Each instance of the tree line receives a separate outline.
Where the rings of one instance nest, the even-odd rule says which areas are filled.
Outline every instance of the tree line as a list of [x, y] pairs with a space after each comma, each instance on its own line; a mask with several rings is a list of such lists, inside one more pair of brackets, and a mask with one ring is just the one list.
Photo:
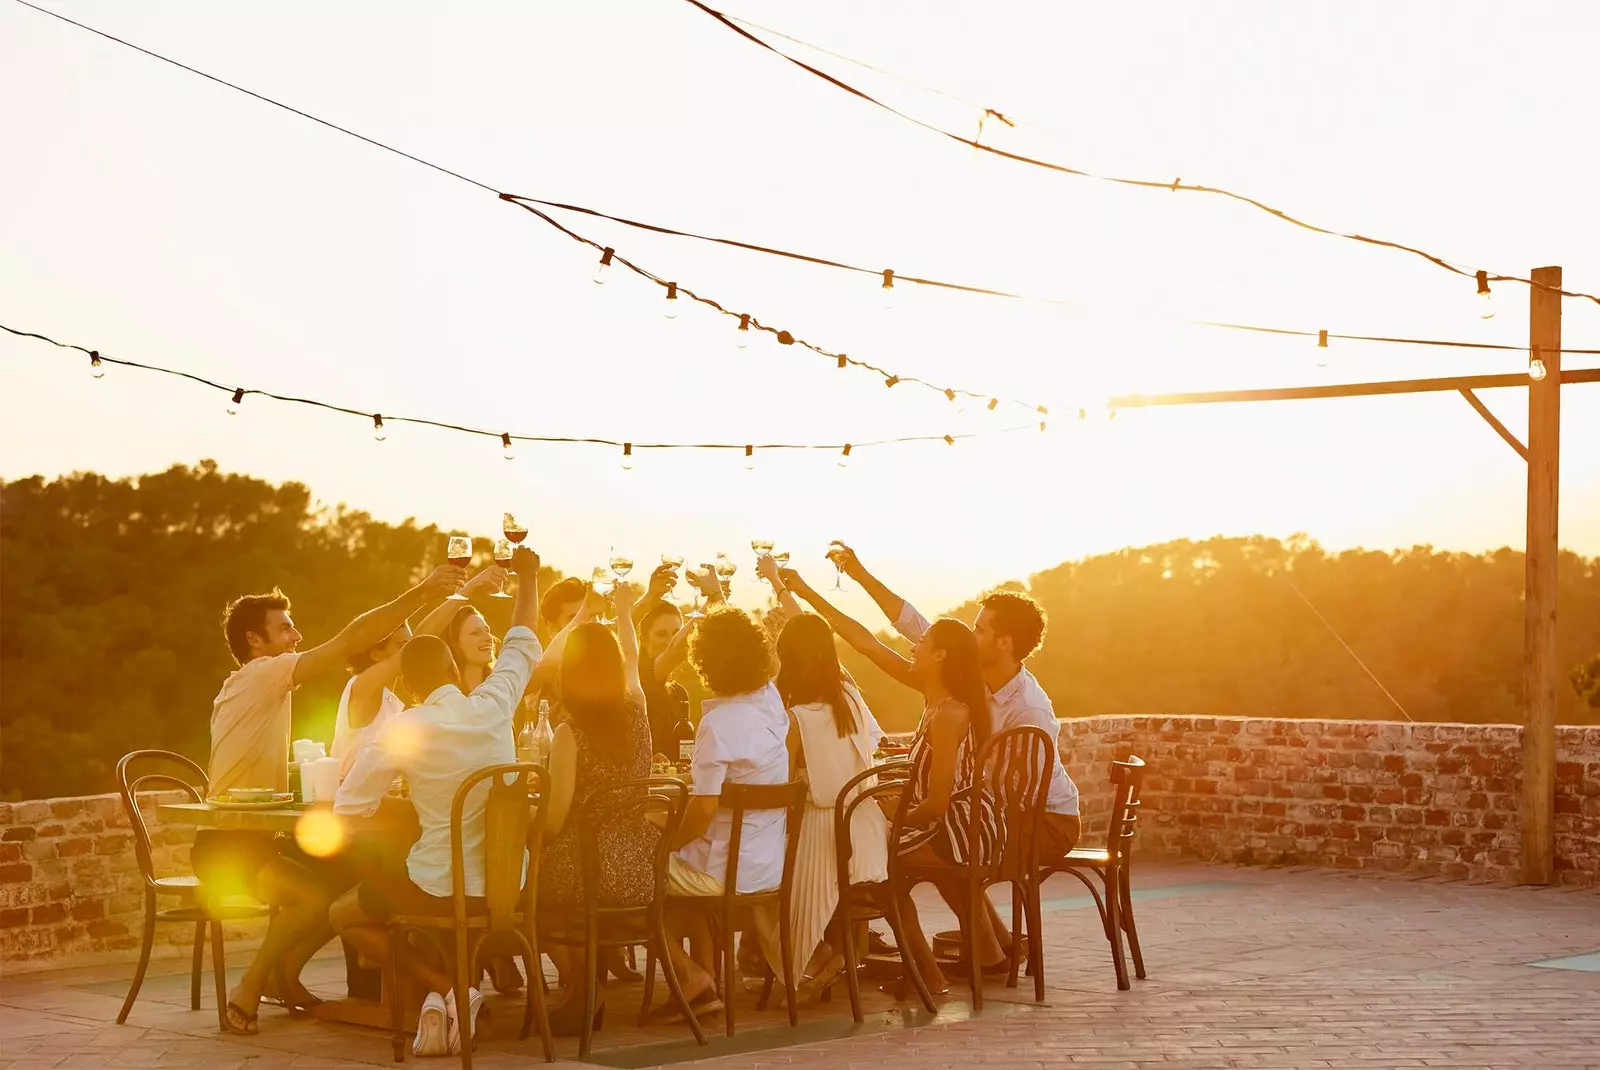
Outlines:
[[[306, 486], [226, 473], [205, 461], [125, 480], [90, 473], [16, 480], [0, 490], [0, 798], [34, 798], [108, 791], [117, 757], [142, 746], [176, 750], [206, 764], [211, 699], [232, 665], [219, 627], [222, 608], [232, 596], [279, 586], [295, 600], [295, 622], [312, 643], [326, 637], [358, 613], [391, 597], [439, 561], [447, 531], [411, 520], [391, 525], [347, 506], [321, 507]], [[1030, 663], [1062, 716], [1147, 713], [1399, 719], [1402, 715], [1373, 677], [1418, 721], [1516, 722], [1521, 684], [1523, 555], [1508, 548], [1480, 555], [1432, 550], [1328, 552], [1303, 536], [1286, 541], [1254, 536], [1174, 542], [1091, 557], [1040, 572], [1025, 585], [1050, 616], [1046, 641]], [[1562, 722], [1600, 724], [1600, 561], [1563, 552], [1560, 561], [1560, 660], [1573, 674], [1559, 701]], [[917, 699], [847, 651], [846, 661], [886, 729], [907, 731], [917, 723]], [[329, 739], [341, 678], [303, 686], [295, 695], [295, 735]], [[971, 622], [975, 601], [950, 613]], [[879, 561], [883, 579], [896, 586], [890, 567]]]

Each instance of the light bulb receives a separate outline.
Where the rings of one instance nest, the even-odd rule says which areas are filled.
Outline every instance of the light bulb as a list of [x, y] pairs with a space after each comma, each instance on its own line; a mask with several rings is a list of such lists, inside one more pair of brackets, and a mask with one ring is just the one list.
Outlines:
[[882, 272], [881, 297], [884, 310], [893, 310], [895, 302], [894, 281], [894, 273], [892, 269], [886, 269]]
[[633, 448], [632, 443], [624, 443], [621, 464], [622, 470], [626, 472], [632, 471], [634, 467]]
[[852, 448], [852, 444], [845, 444], [842, 449], [837, 465], [840, 469], [848, 469], [850, 465], [850, 459]]
[[1530, 360], [1528, 367], [1528, 374], [1531, 381], [1538, 382], [1543, 381], [1547, 376], [1547, 370], [1545, 365], [1541, 358], [1535, 357]]
[[509, 433], [502, 433], [501, 438], [504, 460], [511, 461], [515, 459], [515, 451], [512, 439]]
[[667, 285], [666, 299], [667, 303], [664, 315], [667, 320], [677, 319], [678, 314], [678, 303], [677, 284], [670, 281]]
[[226, 408], [227, 415], [236, 416], [244, 395], [244, 388], [236, 388], [231, 397], [231, 399]]
[[100, 379], [104, 377], [105, 373], [105, 369], [98, 352], [93, 350], [90, 354], [91, 374], [94, 379]]
[[607, 280], [614, 252], [613, 248], [607, 247], [603, 251], [602, 256], [593, 276], [593, 282], [597, 285], [604, 285]]
[[751, 444], [744, 447], [745, 455], [745, 462], [744, 466], [746, 471], [754, 471], [755, 467], [754, 448]]
[[1479, 299], [1479, 317], [1486, 320], [1493, 318], [1495, 314], [1495, 309], [1487, 277], [1487, 271], [1479, 270], [1476, 274], [1477, 292]]
[[740, 319], [736, 334], [736, 348], [743, 350], [748, 348], [751, 333], [750, 328], [750, 314], [740, 314]]
[[374, 414], [373, 419], [373, 437], [376, 442], [382, 442], [386, 440], [387, 434], [384, 425], [382, 416], [378, 414]]

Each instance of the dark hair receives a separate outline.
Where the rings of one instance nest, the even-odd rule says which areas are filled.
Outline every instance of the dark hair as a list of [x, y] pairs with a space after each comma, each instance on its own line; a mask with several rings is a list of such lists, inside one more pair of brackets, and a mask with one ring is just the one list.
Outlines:
[[741, 610], [724, 606], [716, 609], [701, 621], [690, 640], [689, 659], [707, 688], [716, 697], [757, 691], [772, 679], [771, 653], [765, 631]]
[[[462, 655], [460, 644], [460, 634], [467, 620], [475, 616], [486, 621], [482, 614], [475, 606], [468, 604], [460, 607], [449, 621], [443, 637], [459, 669], [465, 664], [465, 659]], [[494, 644], [490, 662], [491, 669], [499, 648], [499, 640], [491, 635]]]
[[815, 703], [825, 703], [832, 708], [835, 729], [840, 738], [848, 738], [859, 726], [856, 713], [844, 690], [833, 630], [821, 616], [805, 613], [792, 618], [780, 633], [776, 646], [780, 665], [775, 682], [786, 708]]
[[1019, 663], [1036, 651], [1041, 643], [1046, 629], [1046, 617], [1040, 605], [1028, 594], [1007, 590], [990, 593], [980, 601], [981, 607], [992, 612], [995, 618], [995, 632], [1012, 639], [1014, 657]]
[[387, 644], [392, 637], [408, 625], [402, 624], [377, 643], [370, 647], [351, 654], [347, 660], [347, 667], [352, 675], [358, 675], [370, 668], [377, 663], [377, 658], [373, 655], [378, 648]]
[[626, 748], [630, 719], [623, 657], [617, 640], [608, 627], [597, 622], [586, 622], [575, 627], [567, 637], [560, 665], [560, 685], [563, 704], [575, 728], [608, 753], [623, 754]]
[[449, 682], [456, 666], [449, 647], [443, 640], [436, 636], [424, 634], [408, 642], [401, 652], [401, 676], [406, 688], [419, 700], [423, 699], [436, 688]]
[[941, 618], [930, 626], [928, 635], [935, 650], [944, 652], [945, 656], [939, 664], [941, 680], [946, 690], [969, 710], [969, 729], [975, 749], [980, 748], [992, 734], [992, 716], [987, 688], [985, 684], [975, 634], [966, 624], [952, 618]]
[[555, 619], [561, 607], [576, 601], [581, 603], [586, 595], [586, 583], [576, 577], [567, 577], [554, 584], [541, 598], [539, 609], [539, 618], [548, 627], [553, 627]]
[[252, 632], [265, 639], [266, 618], [269, 611], [276, 610], [289, 611], [291, 607], [290, 601], [276, 586], [269, 594], [241, 596], [226, 606], [222, 622], [225, 637], [231, 653], [240, 666], [252, 658], [246, 634]]

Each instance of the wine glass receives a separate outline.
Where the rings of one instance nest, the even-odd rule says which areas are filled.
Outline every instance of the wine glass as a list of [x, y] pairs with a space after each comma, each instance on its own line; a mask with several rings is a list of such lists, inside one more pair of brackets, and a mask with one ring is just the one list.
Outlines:
[[831, 541], [826, 557], [836, 566], [836, 578], [835, 591], [842, 591], [842, 564], [846, 550], [845, 544], [838, 540]]
[[[464, 568], [470, 563], [472, 555], [471, 541], [469, 537], [463, 536], [451, 536], [448, 541], [446, 556], [447, 561], [452, 565]], [[448, 595], [447, 600], [461, 601], [465, 602], [470, 600], [467, 596], [457, 593]]]
[[785, 568], [789, 563], [791, 554], [787, 551], [780, 551], [772, 553], [775, 563], [781, 568]]
[[528, 530], [511, 512], [505, 512], [503, 516], [502, 528], [504, 537], [514, 545], [521, 544], [528, 534]]
[[723, 553], [719, 552], [716, 557], [713, 566], [716, 573], [722, 583], [724, 594], [728, 594], [731, 588], [731, 578], [737, 571], [737, 566]]
[[632, 556], [624, 552], [618, 552], [613, 547], [609, 560], [609, 565], [612, 571], [619, 580], [625, 578], [632, 569], [634, 562]]
[[[495, 563], [503, 568], [509, 573], [516, 548], [508, 538], [495, 541], [493, 552]], [[489, 597], [501, 599], [509, 599], [513, 596], [507, 594], [503, 585], [502, 588]]]
[[[660, 557], [661, 564], [676, 570], [681, 569], [685, 560], [683, 554], [663, 553]], [[674, 592], [678, 582], [678, 577], [675, 570], [673, 581], [673, 586], [667, 590], [663, 596], [664, 601], [675, 601]]]
[[[609, 599], [615, 588], [616, 580], [612, 573], [605, 567], [598, 566], [593, 569], [591, 577], [591, 587], [600, 597]], [[603, 617], [599, 619], [599, 623], [609, 626], [615, 623], [614, 617]], [[611, 609], [608, 604], [607, 611]]]
[[689, 575], [691, 582], [691, 588], [694, 592], [693, 602], [689, 610], [684, 614], [685, 620], [697, 620], [702, 619], [706, 616], [702, 608], [702, 598], [699, 588], [693, 584], [692, 571]]
[[750, 544], [752, 549], [758, 557], [767, 556], [771, 556], [774, 548], [774, 543], [772, 540], [758, 539], [752, 539]]

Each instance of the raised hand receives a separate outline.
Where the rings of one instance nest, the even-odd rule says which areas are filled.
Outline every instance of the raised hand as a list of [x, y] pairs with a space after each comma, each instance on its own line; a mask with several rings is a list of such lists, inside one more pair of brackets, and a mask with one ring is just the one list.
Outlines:
[[765, 580], [777, 590], [783, 586], [780, 577], [779, 566], [773, 556], [769, 554], [761, 554], [757, 559], [756, 571], [759, 577]]
[[835, 540], [836, 550], [829, 554], [830, 558], [844, 574], [859, 582], [860, 576], [866, 572], [854, 550], [841, 541]]
[[491, 565], [475, 575], [462, 586], [461, 593], [469, 595], [479, 590], [489, 589], [498, 590], [502, 587], [507, 575], [506, 570], [498, 565]]
[[447, 564], [443, 564], [434, 569], [424, 581], [423, 585], [430, 597], [439, 598], [455, 593], [461, 589], [467, 581], [467, 573], [463, 567]]
[[798, 596], [809, 601], [814, 593], [813, 589], [806, 582], [795, 569], [784, 568], [776, 571], [776, 581], [784, 587]]
[[674, 565], [662, 564], [652, 572], [649, 581], [646, 597], [655, 600], [663, 600], [668, 593], [677, 585], [677, 574]]
[[537, 552], [525, 546], [518, 546], [514, 552], [512, 560], [512, 570], [520, 576], [537, 578], [541, 565], [541, 560]]

